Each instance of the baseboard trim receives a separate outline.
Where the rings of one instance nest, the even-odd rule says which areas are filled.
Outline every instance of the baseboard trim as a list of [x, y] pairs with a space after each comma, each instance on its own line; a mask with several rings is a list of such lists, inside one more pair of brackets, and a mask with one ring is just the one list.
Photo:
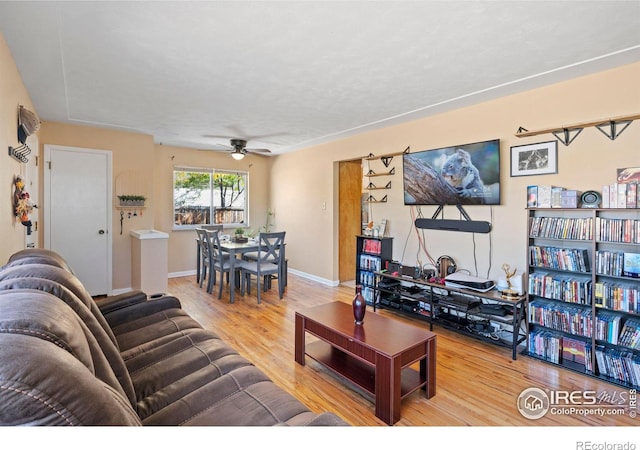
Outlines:
[[327, 285], [332, 287], [336, 287], [339, 285], [339, 281], [334, 281], [323, 278], [310, 274], [293, 269], [289, 269], [289, 272], [306, 279], [318, 282], [322, 284]]
[[189, 270], [191, 271], [173, 272], [168, 274], [168, 278], [174, 278], [179, 277], [192, 276], [196, 275], [196, 270]]
[[[293, 269], [289, 269], [288, 272], [309, 280], [311, 280], [328, 286], [335, 287], [339, 286], [340, 282], [323, 278], [304, 272]], [[175, 278], [179, 277], [192, 276], [196, 275], [196, 270], [188, 270], [190, 271], [173, 272], [168, 274], [168, 278]], [[131, 291], [131, 288], [124, 289], [118, 290], [118, 293]]]

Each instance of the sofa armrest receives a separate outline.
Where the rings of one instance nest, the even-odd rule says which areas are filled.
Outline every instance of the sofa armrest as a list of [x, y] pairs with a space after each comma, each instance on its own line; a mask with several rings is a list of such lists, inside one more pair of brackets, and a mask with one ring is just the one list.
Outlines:
[[170, 309], [181, 309], [181, 303], [176, 297], [169, 295], [161, 295], [157, 297], [153, 296], [149, 297], [146, 301], [134, 303], [126, 307], [122, 307], [104, 315], [105, 318], [110, 327], [114, 327], [144, 317], [163, 311]]
[[96, 299], [96, 303], [102, 314], [108, 314], [118, 309], [125, 308], [134, 304], [143, 302], [147, 300], [147, 295], [142, 291], [137, 290], [129, 292], [110, 296], [100, 299]]

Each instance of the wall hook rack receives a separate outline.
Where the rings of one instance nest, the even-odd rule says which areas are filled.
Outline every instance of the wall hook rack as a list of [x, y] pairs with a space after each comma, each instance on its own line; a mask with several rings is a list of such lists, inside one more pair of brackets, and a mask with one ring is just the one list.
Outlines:
[[27, 155], [31, 154], [31, 149], [25, 144], [15, 148], [10, 146], [8, 148], [8, 154], [13, 158], [22, 163], [27, 163], [28, 161]]

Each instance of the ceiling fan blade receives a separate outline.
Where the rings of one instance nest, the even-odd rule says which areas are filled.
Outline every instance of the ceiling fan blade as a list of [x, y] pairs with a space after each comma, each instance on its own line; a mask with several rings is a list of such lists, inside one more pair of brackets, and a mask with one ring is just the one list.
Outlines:
[[218, 151], [232, 151], [233, 149], [232, 147], [227, 145], [221, 144], [212, 144], [211, 147], [212, 147], [211, 150]]
[[259, 153], [270, 153], [272, 152], [268, 149], [258, 148], [248, 148], [246, 149], [248, 152]]

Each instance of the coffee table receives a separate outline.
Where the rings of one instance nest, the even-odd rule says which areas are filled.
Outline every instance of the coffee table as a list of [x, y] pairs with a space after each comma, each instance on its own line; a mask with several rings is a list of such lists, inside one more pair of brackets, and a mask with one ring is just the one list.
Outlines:
[[[360, 387], [375, 397], [375, 415], [389, 425], [396, 423], [400, 418], [401, 400], [419, 388], [423, 388], [427, 399], [436, 395], [436, 335], [432, 332], [367, 310], [363, 325], [355, 325], [351, 305], [343, 302], [333, 302], [295, 312], [295, 362], [305, 366], [305, 355], [327, 367]], [[319, 338], [309, 345], [305, 343], [307, 333]], [[409, 367], [419, 362], [419, 371]]]

